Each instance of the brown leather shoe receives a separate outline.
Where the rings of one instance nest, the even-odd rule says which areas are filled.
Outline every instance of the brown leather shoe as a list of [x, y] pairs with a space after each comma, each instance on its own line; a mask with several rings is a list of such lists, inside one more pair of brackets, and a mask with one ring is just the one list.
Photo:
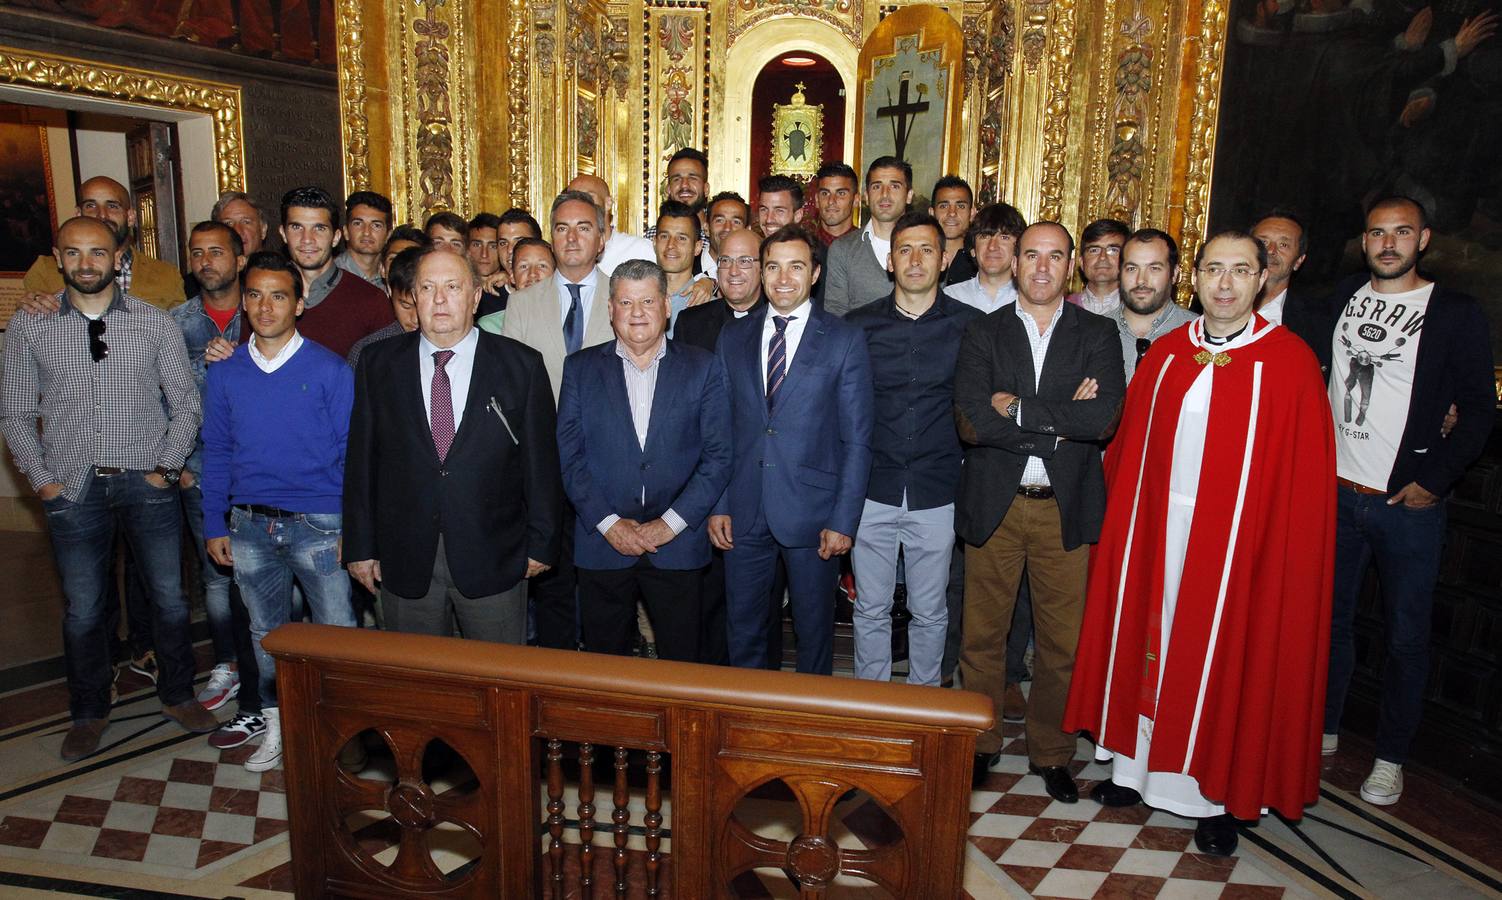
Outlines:
[[182, 703], [163, 707], [163, 715], [174, 721], [185, 730], [191, 733], [207, 733], [217, 730], [219, 723], [216, 718], [195, 699], [191, 699]]
[[97, 751], [103, 734], [108, 725], [108, 719], [83, 719], [74, 722], [61, 744], [60, 755], [65, 762], [72, 762], [88, 756]]
[[1018, 683], [1008, 683], [1005, 688], [1003, 707], [1003, 717], [1004, 721], [1019, 722], [1025, 720], [1026, 706], [1026, 700]]

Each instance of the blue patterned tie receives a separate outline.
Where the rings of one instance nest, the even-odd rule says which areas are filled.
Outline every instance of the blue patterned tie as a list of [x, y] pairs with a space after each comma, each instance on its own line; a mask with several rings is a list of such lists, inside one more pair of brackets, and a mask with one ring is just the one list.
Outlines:
[[776, 394], [786, 376], [786, 327], [795, 317], [772, 316], [776, 331], [769, 344], [767, 360], [766, 393], [768, 410], [769, 414], [774, 410]]
[[584, 325], [581, 298], [581, 285], [574, 283], [566, 283], [566, 287], [571, 297], [570, 306], [563, 327], [566, 353], [571, 354], [578, 351], [582, 344]]

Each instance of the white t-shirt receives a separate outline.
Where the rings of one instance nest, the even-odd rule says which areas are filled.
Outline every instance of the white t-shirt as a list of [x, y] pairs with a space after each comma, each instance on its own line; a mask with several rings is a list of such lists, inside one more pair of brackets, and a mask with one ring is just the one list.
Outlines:
[[1386, 490], [1406, 424], [1414, 378], [1416, 360], [1432, 284], [1401, 294], [1379, 294], [1366, 283], [1351, 297], [1340, 314], [1335, 329], [1329, 392], [1335, 423], [1338, 476], [1377, 490]]

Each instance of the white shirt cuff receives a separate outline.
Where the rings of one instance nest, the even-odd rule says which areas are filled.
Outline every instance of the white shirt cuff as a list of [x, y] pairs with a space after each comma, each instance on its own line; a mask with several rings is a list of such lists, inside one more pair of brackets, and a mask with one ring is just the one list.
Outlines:
[[600, 521], [596, 527], [598, 532], [603, 536], [609, 531], [611, 527], [619, 521], [621, 517], [619, 515], [611, 514]]
[[670, 508], [663, 513], [661, 517], [663, 521], [667, 524], [676, 536], [680, 534], [688, 527], [688, 523], [679, 516], [674, 510]]

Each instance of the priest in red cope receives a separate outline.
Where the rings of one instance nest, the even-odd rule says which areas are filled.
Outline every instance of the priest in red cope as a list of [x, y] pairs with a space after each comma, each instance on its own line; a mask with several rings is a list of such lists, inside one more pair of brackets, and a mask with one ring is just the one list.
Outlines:
[[1152, 344], [1130, 385], [1118, 433], [1106, 453], [1107, 507], [1101, 539], [1092, 556], [1085, 615], [1063, 728], [1092, 734], [1100, 761], [1112, 759], [1112, 778], [1097, 785], [1091, 796], [1105, 806], [1140, 803], [1199, 820], [1195, 842], [1203, 853], [1228, 856], [1237, 847], [1238, 819], [1255, 819], [1269, 807], [1295, 819], [1317, 797], [1334, 556], [1335, 480], [1332, 418], [1318, 364], [1303, 340], [1255, 314], [1252, 306], [1267, 275], [1266, 249], [1248, 234], [1224, 231], [1204, 244], [1196, 259], [1195, 286], [1205, 315]]

